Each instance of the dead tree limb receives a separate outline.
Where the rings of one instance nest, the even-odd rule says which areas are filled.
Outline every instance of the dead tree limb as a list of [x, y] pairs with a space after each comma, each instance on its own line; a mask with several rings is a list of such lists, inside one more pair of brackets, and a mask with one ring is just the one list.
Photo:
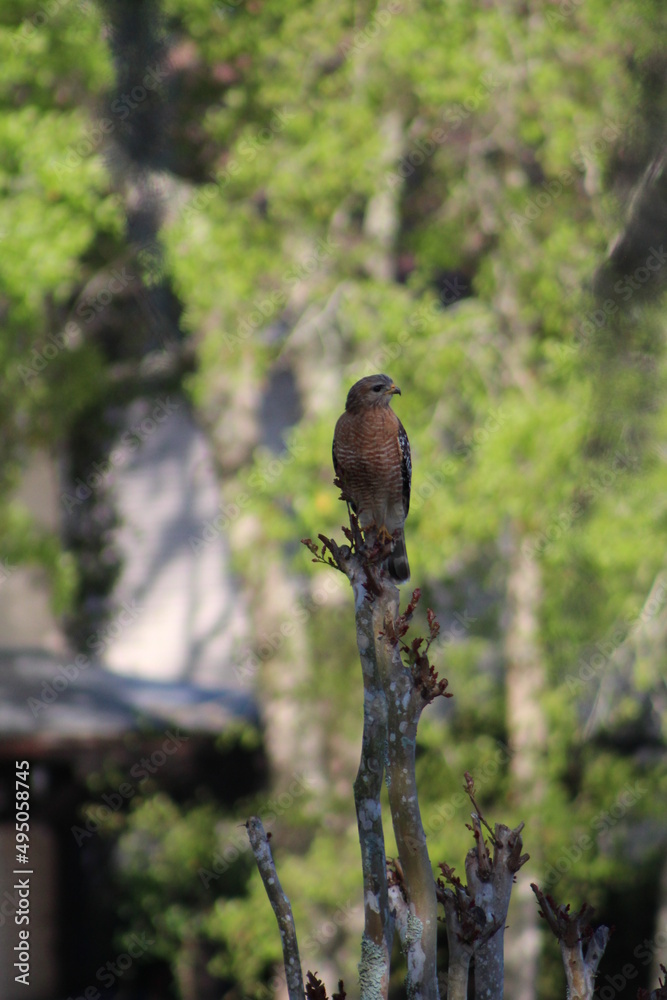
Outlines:
[[474, 899], [458, 877], [454, 873], [454, 869], [443, 863], [440, 867], [443, 877], [437, 881], [437, 899], [444, 907], [448, 941], [449, 958], [447, 980], [447, 1000], [467, 1000], [470, 963], [485, 920], [484, 913], [476, 908]]
[[[502, 1000], [504, 989], [504, 931], [514, 879], [517, 872], [529, 858], [529, 854], [522, 854], [522, 837], [523, 823], [513, 830], [502, 824], [496, 823], [493, 832], [486, 822], [475, 800], [475, 790], [472, 777], [466, 772], [466, 790], [476, 810], [472, 815], [472, 824], [475, 846], [468, 853], [466, 860], [466, 874], [468, 887], [474, 898], [475, 904], [483, 910], [488, 925], [496, 924], [500, 930], [481, 941], [475, 951], [475, 991], [477, 996], [490, 1000]], [[482, 825], [488, 829], [493, 847], [493, 858], [483, 836]]]
[[[595, 986], [595, 978], [599, 963], [605, 950], [609, 937], [609, 928], [603, 925], [593, 928], [590, 921], [595, 910], [585, 902], [576, 914], [570, 914], [570, 907], [556, 904], [552, 897], [543, 893], [536, 884], [530, 884], [540, 906], [540, 914], [547, 922], [553, 933], [559, 941], [567, 980], [568, 996], [571, 1000], [592, 1000]], [[584, 949], [584, 941], [588, 943]]]
[[418, 656], [411, 669], [402, 662], [396, 623], [400, 623], [398, 588], [388, 580], [383, 580], [382, 592], [375, 600], [377, 620], [382, 614], [382, 633], [378, 638], [378, 656], [387, 702], [388, 724], [387, 765], [387, 784], [390, 808], [409, 910], [406, 955], [408, 996], [434, 1000], [438, 999], [437, 966], [437, 903], [434, 878], [428, 853], [417, 794], [415, 763], [417, 728], [421, 712], [431, 699], [425, 686], [427, 679], [419, 676], [424, 665]]
[[304, 1000], [304, 985], [294, 921], [290, 902], [283, 890], [279, 881], [268, 839], [260, 819], [254, 816], [248, 819], [246, 826], [250, 842], [259, 872], [278, 923], [281, 939], [287, 986], [290, 1000]]
[[[401, 641], [420, 595], [416, 590], [404, 615], [399, 614], [399, 590], [382, 572], [381, 565], [386, 554], [375, 538], [364, 539], [353, 514], [350, 529], [343, 529], [351, 545], [341, 547], [321, 534], [322, 551], [309, 539], [303, 540], [319, 561], [331, 563], [347, 575], [354, 590], [357, 634], [364, 684], [364, 731], [361, 763], [354, 787], [362, 856], [365, 898], [365, 922], [360, 969], [361, 999], [387, 997], [394, 919], [387, 888], [386, 863], [379, 799], [382, 775], [386, 773], [390, 809], [403, 877], [402, 883], [407, 909], [403, 940], [407, 964], [407, 989], [410, 1000], [438, 1000], [437, 965], [437, 898], [417, 797], [415, 762], [417, 725], [423, 708], [438, 695], [445, 695], [447, 681], [439, 681], [427, 658], [428, 647], [439, 631], [432, 612], [428, 612], [431, 636], [422, 652], [423, 639], [416, 639], [409, 648]], [[407, 653], [407, 664], [402, 660], [401, 652]]]
[[[438, 902], [443, 903], [448, 934], [449, 956], [448, 1000], [454, 997], [465, 999], [467, 995], [470, 960], [475, 955], [475, 996], [487, 1000], [502, 1000], [504, 989], [504, 933], [511, 892], [516, 873], [529, 858], [529, 854], [522, 854], [522, 837], [523, 823], [513, 830], [502, 824], [495, 824], [493, 831], [484, 817], [475, 798], [475, 786], [470, 774], [465, 772], [465, 789], [475, 810], [470, 828], [476, 843], [466, 856], [467, 886], [463, 884], [449, 864], [443, 863], [439, 865], [443, 878], [437, 881]], [[493, 849], [493, 858], [483, 834], [483, 827], [487, 830]]]
[[380, 800], [387, 742], [387, 702], [380, 675], [375, 637], [374, 604], [364, 599], [365, 589], [357, 567], [350, 567], [350, 577], [355, 593], [357, 639], [364, 685], [364, 721], [360, 762], [354, 786], [354, 794], [362, 859], [364, 890], [365, 921], [360, 968], [361, 996], [388, 997], [390, 960], [393, 937], [393, 924], [388, 895], [385, 847]]
[[378, 660], [378, 609], [374, 599], [382, 591], [372, 567], [363, 556], [365, 544], [356, 519], [352, 514], [350, 530], [344, 529], [351, 545], [338, 546], [335, 541], [320, 534], [321, 550], [309, 539], [302, 540], [313, 553], [316, 559], [336, 567], [347, 575], [354, 592], [357, 643], [361, 662], [364, 691], [364, 719], [360, 763], [354, 786], [354, 794], [361, 854], [364, 891], [364, 928], [359, 966], [360, 1000], [386, 1000], [389, 991], [390, 961], [394, 930], [394, 921], [389, 901], [386, 858], [380, 799], [387, 751], [387, 700]]

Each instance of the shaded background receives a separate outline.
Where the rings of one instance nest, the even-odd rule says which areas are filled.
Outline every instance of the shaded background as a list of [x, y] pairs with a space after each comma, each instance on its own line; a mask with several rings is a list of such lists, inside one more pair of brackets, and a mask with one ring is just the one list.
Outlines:
[[[473, 773], [487, 817], [513, 825], [523, 819], [530, 862], [519, 874], [507, 932], [508, 995], [520, 1000], [564, 995], [557, 947], [541, 926], [528, 884], [536, 880], [561, 902], [594, 903], [600, 920], [617, 928], [597, 981], [604, 1000], [656, 985], [660, 960], [667, 963], [665, 672], [667, 610], [663, 291], [666, 281], [666, 14], [659, 0], [517, 3], [145, 2], [5, 1], [0, 12], [0, 449], [0, 743], [1, 975], [7, 996], [201, 1000], [284, 997], [278, 932], [238, 823], [256, 811], [273, 831], [280, 876], [295, 908], [304, 965], [353, 992], [363, 911], [351, 783], [357, 768], [362, 699], [348, 582], [311, 561], [299, 539], [339, 531], [344, 512], [331, 481], [330, 440], [349, 385], [371, 371], [388, 371], [403, 391], [395, 405], [412, 441], [415, 482], [406, 535], [414, 581], [443, 625], [435, 661], [455, 697], [422, 719], [418, 773], [431, 857], [461, 867], [469, 841], [461, 774]], [[23, 758], [31, 762], [32, 980], [28, 991], [13, 982], [14, 769]]]

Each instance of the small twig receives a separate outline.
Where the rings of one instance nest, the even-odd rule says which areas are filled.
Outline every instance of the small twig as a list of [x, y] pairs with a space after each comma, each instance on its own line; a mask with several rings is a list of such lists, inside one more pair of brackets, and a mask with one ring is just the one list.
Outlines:
[[[426, 641], [422, 636], [415, 637], [409, 645], [403, 641], [418, 603], [421, 598], [421, 590], [416, 587], [404, 613], [398, 614], [393, 618], [389, 615], [385, 616], [384, 628], [379, 634], [379, 638], [386, 637], [391, 645], [398, 648], [404, 655], [413, 677], [414, 684], [418, 689], [424, 702], [422, 708], [434, 701], [438, 697], [451, 698], [452, 694], [447, 692], [448, 682], [446, 678], [440, 679], [433, 665], [428, 660], [428, 650], [441, 629], [432, 609], [427, 609], [427, 618], [429, 626], [429, 637]], [[424, 649], [420, 648], [425, 644]]]
[[305, 988], [306, 997], [310, 1000], [328, 1000], [325, 986], [322, 980], [317, 978], [317, 973], [313, 973], [309, 971], [307, 973]]
[[281, 939], [288, 992], [290, 1000], [304, 1000], [304, 985], [294, 921], [290, 902], [283, 890], [279, 881], [267, 835], [259, 818], [254, 816], [248, 819], [246, 827], [259, 872], [278, 923]]
[[344, 986], [344, 982], [341, 978], [338, 982], [338, 992], [332, 993], [332, 1000], [346, 1000], [347, 995]]
[[376, 545], [367, 543], [355, 514], [349, 510], [350, 528], [343, 526], [343, 532], [350, 545], [338, 545], [335, 540], [320, 533], [318, 537], [321, 543], [321, 548], [310, 538], [304, 538], [300, 540], [314, 556], [313, 561], [334, 567], [348, 576], [355, 591], [355, 604], [358, 608], [357, 586], [358, 578], [362, 578], [364, 596], [381, 594], [381, 586], [378, 578], [379, 566], [388, 553], [383, 546], [382, 550]]
[[482, 812], [475, 799], [475, 789], [474, 780], [469, 772], [465, 770], [464, 775], [465, 780], [464, 789], [470, 799], [479, 820], [486, 828], [494, 845], [496, 845], [495, 834], [487, 822]]

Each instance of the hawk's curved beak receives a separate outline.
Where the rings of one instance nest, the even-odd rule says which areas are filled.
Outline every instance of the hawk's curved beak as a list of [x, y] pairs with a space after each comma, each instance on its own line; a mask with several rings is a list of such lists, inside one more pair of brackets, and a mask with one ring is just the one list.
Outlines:
[[390, 388], [386, 390], [388, 394], [401, 394], [401, 390], [396, 385], [392, 384]]

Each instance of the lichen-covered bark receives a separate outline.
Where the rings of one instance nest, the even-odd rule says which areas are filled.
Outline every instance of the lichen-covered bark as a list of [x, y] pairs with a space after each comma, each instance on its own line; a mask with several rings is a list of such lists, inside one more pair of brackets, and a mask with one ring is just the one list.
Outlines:
[[361, 662], [364, 686], [364, 723], [360, 764], [354, 787], [354, 793], [363, 870], [365, 922], [360, 969], [361, 1000], [369, 1000], [388, 996], [390, 963], [393, 929], [388, 897], [385, 850], [380, 801], [387, 736], [387, 705], [379, 674], [376, 652], [373, 609], [372, 604], [365, 599], [365, 589], [360, 582], [355, 593], [358, 603], [356, 614], [357, 639]]
[[493, 858], [491, 858], [483, 840], [479, 818], [474, 814], [473, 821], [477, 844], [468, 854], [466, 861], [466, 871], [468, 888], [474, 897], [475, 905], [483, 910], [487, 926], [491, 931], [477, 946], [475, 952], [475, 1000], [502, 1000], [504, 993], [504, 932], [514, 879], [517, 871], [528, 859], [528, 855], [522, 855], [522, 824], [513, 830], [502, 824], [495, 824]]
[[304, 985], [294, 921], [290, 901], [282, 889], [273, 860], [269, 842], [260, 819], [256, 817], [250, 817], [246, 824], [249, 839], [262, 880], [277, 920], [280, 933], [289, 1000], [304, 1000]]
[[409, 911], [406, 947], [408, 996], [438, 1000], [437, 967], [437, 904], [435, 886], [418, 802], [415, 767], [417, 724], [426, 702], [415, 682], [412, 672], [403, 664], [398, 646], [391, 643], [385, 634], [387, 620], [396, 621], [399, 609], [399, 596], [397, 587], [385, 580], [374, 611], [380, 669], [387, 700], [388, 734], [386, 765], [386, 778], [392, 819]]
[[[376, 572], [354, 518], [349, 538], [354, 540], [355, 551], [320, 536], [333, 561], [348, 576], [354, 592], [358, 644], [364, 681], [364, 730], [361, 761], [354, 789], [364, 878], [365, 920], [360, 976], [362, 999], [387, 995], [391, 947], [394, 931], [393, 909], [389, 902], [380, 800], [382, 774], [386, 774], [389, 802], [401, 869], [401, 884], [407, 906], [400, 925], [408, 969], [406, 986], [410, 999], [438, 1000], [437, 963], [437, 907], [436, 892], [417, 797], [415, 766], [416, 735], [419, 717], [429, 698], [443, 693], [446, 682], [435, 682], [432, 691], [426, 679], [403, 663], [395, 628], [399, 615], [399, 592], [395, 585]], [[313, 552], [320, 555], [311, 540], [305, 540]]]

